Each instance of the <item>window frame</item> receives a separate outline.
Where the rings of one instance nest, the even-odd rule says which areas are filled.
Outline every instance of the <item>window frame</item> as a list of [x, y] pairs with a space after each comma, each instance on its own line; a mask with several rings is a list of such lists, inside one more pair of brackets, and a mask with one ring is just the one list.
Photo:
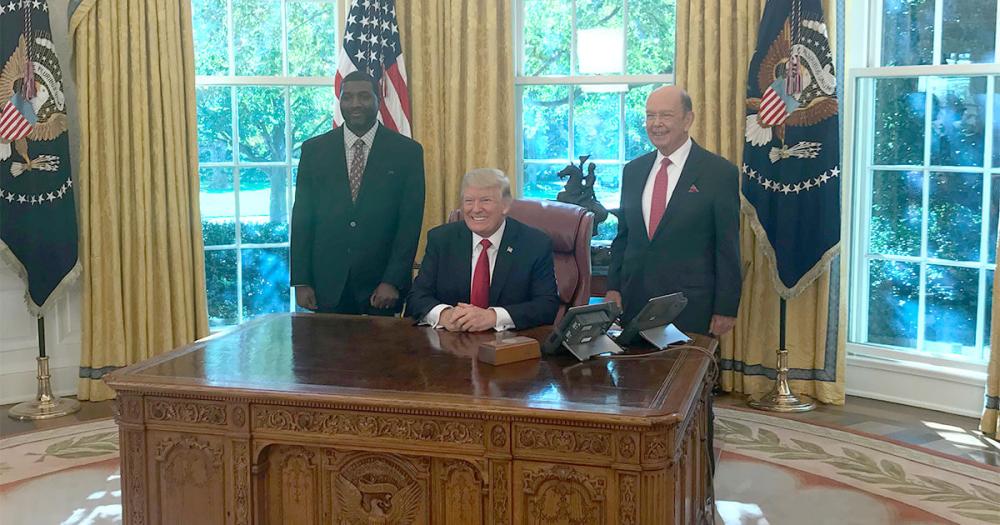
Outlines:
[[[1000, 165], [993, 165], [994, 139], [994, 114], [997, 110], [997, 86], [1000, 79], [1000, 0], [997, 7], [994, 63], [943, 64], [941, 56], [944, 0], [935, 0], [932, 64], [911, 66], [882, 66], [883, 0], [878, 0], [867, 7], [867, 27], [854, 55], [857, 67], [849, 67], [845, 84], [848, 88], [847, 107], [849, 121], [845, 122], [847, 141], [845, 165], [850, 166], [853, 176], [849, 273], [849, 319], [847, 348], [853, 354], [977, 372], [986, 371], [989, 341], [984, 340], [985, 324], [990, 322], [985, 313], [986, 300], [992, 292], [986, 287], [986, 273], [997, 265], [989, 262], [990, 208], [995, 175], [1000, 177]], [[924, 132], [923, 156], [919, 165], [883, 165], [874, 163], [875, 86], [879, 79], [906, 78], [920, 79], [926, 77], [985, 77], [983, 166], [939, 166], [930, 163], [932, 133]], [[928, 256], [928, 222], [931, 173], [976, 173], [982, 176], [982, 225], [980, 235], [980, 259], [978, 263], [938, 259]], [[984, 355], [983, 362], [973, 358], [947, 357], [927, 351], [926, 333], [927, 265], [977, 269], [978, 275], [975, 347]], [[873, 175], [875, 171], [916, 172], [922, 176], [920, 243], [920, 253], [916, 256], [887, 255], [869, 253]], [[917, 337], [915, 349], [868, 342], [870, 283], [869, 263], [875, 259], [919, 264]], [[929, 85], [925, 92], [924, 130], [931, 130], [933, 90]]]
[[[525, 165], [552, 165], [563, 162], [578, 162], [576, 158], [531, 159], [526, 162], [524, 157], [523, 116], [523, 91], [525, 86], [550, 85], [565, 85], [570, 86], [567, 104], [567, 151], [570, 155], [574, 152], [575, 142], [574, 136], [575, 86], [591, 86], [614, 85], [638, 86], [652, 84], [671, 85], [675, 84], [675, 73], [630, 75], [626, 74], [602, 74], [586, 75], [574, 74], [577, 68], [577, 0], [569, 0], [571, 12], [570, 43], [570, 73], [566, 75], [548, 75], [532, 76], [524, 74], [524, 38], [525, 0], [515, 0], [513, 17], [514, 25], [514, 100], [515, 122], [515, 168], [516, 178], [514, 193], [516, 197], [523, 198]], [[626, 109], [628, 90], [617, 92], [619, 125], [618, 138], [618, 158], [613, 160], [595, 159], [589, 161], [598, 166], [610, 166], [617, 170], [619, 178], [621, 167], [632, 159], [627, 157], [627, 136]], [[623, 48], [623, 70], [628, 71], [628, 48], [629, 0], [619, 0], [623, 3], [622, 20], [626, 39]], [[606, 244], [610, 241], [592, 241], [593, 245]], [[618, 208], [617, 204], [608, 208]], [[674, 64], [676, 70], [676, 54]]]
[[[243, 254], [245, 250], [283, 248], [288, 250], [288, 262], [290, 266], [290, 223], [295, 191], [292, 174], [299, 164], [293, 153], [291, 89], [298, 87], [327, 87], [334, 90], [335, 76], [290, 76], [289, 71], [288, 35], [288, 3], [331, 3], [336, 11], [334, 19], [334, 54], [338, 61], [342, 40], [342, 29], [344, 18], [344, 5], [348, 0], [280, 0], [281, 24], [281, 74], [266, 76], [241, 76], [236, 74], [235, 33], [233, 22], [233, 4], [242, 0], [226, 0], [226, 15], [228, 62], [228, 71], [226, 75], [195, 75], [195, 90], [202, 87], [229, 87], [229, 99], [231, 115], [232, 157], [231, 161], [203, 162], [199, 160], [197, 165], [199, 176], [202, 168], [230, 169], [233, 177], [232, 195], [234, 200], [234, 243], [203, 246], [207, 265], [208, 252], [234, 250], [236, 262], [236, 311], [237, 325], [251, 319], [244, 315]], [[289, 240], [273, 243], [255, 243], [242, 241], [242, 232], [240, 188], [240, 171], [247, 168], [280, 168], [284, 168], [286, 183], [286, 198], [289, 226]], [[285, 126], [284, 130], [286, 159], [282, 161], [256, 162], [241, 161], [239, 150], [240, 138], [238, 90], [247, 87], [280, 87], [284, 98]], [[294, 290], [290, 286], [288, 311], [293, 312], [297, 309]], [[218, 325], [209, 328], [214, 332], [236, 325]]]

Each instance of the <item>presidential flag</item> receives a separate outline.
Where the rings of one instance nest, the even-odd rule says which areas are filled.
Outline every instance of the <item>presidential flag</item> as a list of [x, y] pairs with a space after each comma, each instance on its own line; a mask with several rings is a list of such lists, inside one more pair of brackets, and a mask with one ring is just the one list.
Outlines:
[[[399, 31], [396, 19], [394, 0], [353, 0], [346, 19], [344, 38], [335, 79], [335, 91], [338, 101], [343, 77], [356, 70], [367, 72], [378, 83], [380, 90], [379, 120], [385, 126], [406, 136], [411, 136], [411, 110]], [[341, 126], [344, 121], [339, 104], [335, 104], [334, 126]]]
[[0, 258], [25, 282], [27, 307], [32, 314], [41, 316], [46, 307], [79, 274], [77, 221], [70, 167], [66, 102], [61, 73], [50, 30], [47, 2], [40, 0], [21, 2], [4, 2], [0, 0], [0, 141]]
[[786, 299], [796, 296], [825, 271], [840, 247], [840, 156], [838, 110], [834, 61], [820, 0], [767, 0], [758, 33], [757, 47], [750, 64], [748, 77], [746, 129], [742, 171], [742, 190], [744, 209], [771, 265], [772, 279], [779, 294]]

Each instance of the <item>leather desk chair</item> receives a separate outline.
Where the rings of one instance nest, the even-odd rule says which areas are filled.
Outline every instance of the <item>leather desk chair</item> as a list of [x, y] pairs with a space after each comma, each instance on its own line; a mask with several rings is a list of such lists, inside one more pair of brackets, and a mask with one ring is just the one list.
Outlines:
[[[543, 231], [551, 238], [553, 245], [555, 273], [560, 301], [560, 306], [555, 322], [559, 321], [569, 307], [589, 304], [591, 284], [591, 272], [590, 241], [592, 236], [593, 214], [582, 207], [556, 201], [547, 201], [514, 199], [508, 215], [521, 222]], [[449, 215], [448, 222], [455, 222], [462, 219], [461, 210], [455, 210]]]

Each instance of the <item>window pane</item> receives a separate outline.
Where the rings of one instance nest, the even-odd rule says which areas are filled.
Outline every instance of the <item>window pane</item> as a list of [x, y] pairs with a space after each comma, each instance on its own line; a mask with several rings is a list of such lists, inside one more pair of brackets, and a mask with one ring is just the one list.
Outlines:
[[286, 143], [285, 123], [284, 87], [241, 87], [237, 89], [239, 120], [240, 146], [240, 160], [244, 162], [286, 161], [285, 147]]
[[592, 238], [592, 240], [607, 241], [613, 241], [617, 233], [618, 220], [616, 216], [612, 214], [609, 214], [607, 219], [598, 226], [598, 234]]
[[580, 74], [620, 74], [624, 72], [624, 41], [625, 37], [623, 12], [624, 4], [621, 0], [575, 0], [576, 8], [577, 40], [576, 45], [577, 67]]
[[919, 268], [918, 264], [879, 260], [871, 260], [869, 269], [870, 285], [868, 327], [868, 341], [872, 343], [914, 348], [916, 347], [919, 300]]
[[572, 3], [559, 0], [524, 0], [523, 47], [523, 75], [530, 76], [553, 75], [564, 75], [570, 73], [571, 11]]
[[196, 90], [197, 118], [199, 157], [199, 162], [224, 162], [231, 161], [233, 157], [232, 150], [233, 133], [231, 88], [220, 86], [199, 86]]
[[244, 243], [275, 243], [288, 241], [287, 172], [285, 166], [240, 169], [240, 189], [239, 196], [240, 206], [241, 238]]
[[982, 77], [967, 78], [957, 77], [947, 77], [939, 78], [931, 77], [926, 79], [931, 88], [933, 113], [932, 118], [931, 165], [982, 166], [984, 161], [984, 145], [985, 89], [986, 79]]
[[982, 63], [994, 61], [997, 2], [992, 0], [948, 0], [943, 2], [942, 63], [947, 64]]
[[878, 171], [873, 173], [872, 186], [872, 199], [870, 237], [869, 249], [871, 253], [890, 255], [901, 255], [918, 256], [920, 252], [920, 244], [922, 213], [922, 176], [920, 172]]
[[[927, 266], [926, 314], [926, 327], [925, 338], [928, 344], [928, 350], [936, 353], [963, 354], [962, 346], [974, 347], [976, 336], [978, 297], [979, 270], [972, 268], [961, 268], [932, 265]], [[942, 347], [929, 343], [945, 343], [953, 346], [944, 351]]]
[[236, 74], [244, 76], [282, 75], [281, 26], [281, 13], [280, 0], [233, 0], [233, 13]]
[[236, 250], [206, 250], [205, 255], [208, 315], [211, 329], [239, 323], [237, 308], [237, 275]]
[[228, 48], [229, 32], [226, 0], [194, 0], [192, 4], [192, 18], [194, 38], [195, 64], [197, 75], [229, 75], [229, 53]]
[[574, 102], [573, 124], [574, 132], [574, 159], [584, 155], [590, 155], [593, 160], [618, 160], [619, 152], [621, 117], [620, 113], [621, 95], [617, 92], [588, 92], [587, 86], [577, 90]]
[[335, 32], [336, 6], [335, 2], [319, 1], [288, 1], [286, 5], [288, 20], [287, 28], [288, 40], [288, 74], [292, 76], [334, 76], [336, 71], [337, 45]]
[[998, 230], [998, 219], [1000, 219], [1000, 173], [994, 173], [991, 177], [991, 201], [989, 213], [990, 218], [988, 236], [989, 234], [988, 249], [988, 259], [989, 263], [996, 263], [997, 236]]
[[242, 262], [243, 266], [242, 279], [243, 316], [245, 320], [267, 313], [284, 312], [290, 311], [290, 297], [288, 259], [288, 248], [270, 248], [266, 249], [252, 249], [242, 250]]
[[924, 65], [932, 63], [934, 32], [934, 0], [883, 0], [882, 65], [888, 66], [903, 65]]
[[566, 163], [560, 164], [547, 164], [531, 163], [525, 162], [523, 178], [523, 197], [529, 199], [555, 199], [557, 194], [563, 189], [566, 179], [560, 179], [558, 175], [559, 171], [566, 167]]
[[928, 255], [935, 258], [975, 262], [979, 262], [982, 227], [983, 179], [981, 174], [953, 173], [931, 173], [928, 218]]
[[326, 132], [332, 129], [333, 112], [335, 102], [333, 86], [322, 86], [320, 87], [290, 87], [292, 122], [292, 155], [294, 159], [299, 159], [301, 145], [305, 140]]
[[569, 86], [524, 86], [522, 93], [522, 119], [523, 153], [525, 159], [569, 159], [568, 142], [568, 114]]
[[918, 90], [917, 79], [913, 78], [876, 80], [875, 99], [874, 146], [874, 163], [884, 165], [919, 165], [923, 162], [924, 128], [924, 119], [926, 103], [925, 94]]
[[675, 39], [675, 2], [671, 0], [628, 0], [627, 74], [664, 74], [674, 72]]
[[596, 178], [595, 187], [595, 194], [598, 200], [608, 209], [618, 208], [620, 201], [620, 184], [623, 166], [622, 164], [595, 164], [595, 171]]
[[222, 245], [235, 243], [235, 199], [233, 187], [233, 168], [200, 168], [199, 172], [200, 178], [200, 209], [203, 228], [203, 237], [205, 246]]
[[641, 86], [632, 86], [626, 96], [625, 120], [626, 124], [626, 149], [625, 160], [631, 160], [654, 149], [649, 142], [645, 129], [645, 107], [646, 99], [651, 91], [661, 85], [643, 85]]

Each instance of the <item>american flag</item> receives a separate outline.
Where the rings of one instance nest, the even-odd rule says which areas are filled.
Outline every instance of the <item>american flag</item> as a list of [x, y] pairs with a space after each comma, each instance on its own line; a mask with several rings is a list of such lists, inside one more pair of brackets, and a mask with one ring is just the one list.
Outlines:
[[12, 97], [0, 110], [0, 138], [7, 142], [11, 142], [24, 138], [31, 132], [36, 121], [36, 116], [33, 108], [30, 102], [19, 93], [15, 93]]
[[784, 123], [791, 113], [795, 111], [799, 104], [796, 99], [785, 92], [785, 88], [786, 82], [782, 79], [776, 79], [767, 89], [761, 97], [760, 108], [758, 113], [761, 124], [768, 126], [778, 126]]
[[[353, 0], [345, 24], [344, 39], [335, 80], [335, 92], [338, 100], [343, 77], [356, 70], [367, 72], [379, 85], [381, 89], [379, 119], [385, 126], [407, 136], [411, 135], [411, 110], [408, 92], [407, 79], [393, 0]], [[339, 127], [344, 121], [338, 102], [335, 106], [334, 124]]]

